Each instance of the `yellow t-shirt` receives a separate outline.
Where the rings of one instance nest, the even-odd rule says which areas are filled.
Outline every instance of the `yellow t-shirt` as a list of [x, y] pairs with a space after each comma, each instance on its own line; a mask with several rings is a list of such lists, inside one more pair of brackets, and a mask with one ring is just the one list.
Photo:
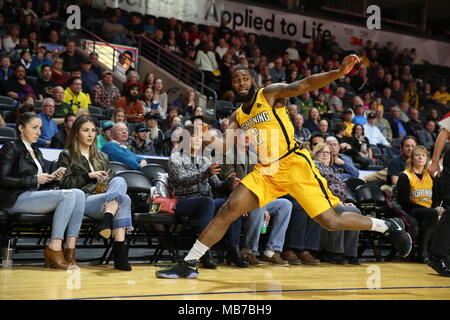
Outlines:
[[88, 109], [88, 107], [91, 103], [91, 101], [89, 95], [90, 94], [86, 94], [81, 91], [78, 95], [74, 95], [70, 87], [67, 87], [65, 91], [64, 92], [64, 98], [63, 102], [70, 104], [74, 113], [77, 113], [79, 107], [80, 108]]
[[243, 105], [236, 110], [236, 121], [249, 137], [256, 148], [261, 164], [269, 164], [284, 156], [290, 150], [297, 146], [294, 137], [294, 128], [291, 121], [286, 107], [282, 108], [272, 108], [266, 100], [263, 94], [263, 89], [259, 89], [249, 111], [243, 109]]
[[445, 105], [447, 105], [448, 101], [450, 100], [450, 96], [448, 92], [442, 93], [440, 91], [436, 91], [433, 97], [441, 103]]
[[408, 176], [410, 183], [410, 193], [409, 197], [411, 201], [415, 203], [423, 206], [431, 209], [432, 201], [432, 195], [433, 181], [428, 171], [424, 171], [422, 179], [420, 180], [415, 173], [409, 170], [405, 170], [404, 173]]

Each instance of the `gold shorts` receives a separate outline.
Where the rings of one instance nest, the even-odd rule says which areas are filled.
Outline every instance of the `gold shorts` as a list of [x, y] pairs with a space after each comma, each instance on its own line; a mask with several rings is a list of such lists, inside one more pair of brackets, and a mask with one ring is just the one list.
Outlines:
[[304, 149], [299, 149], [282, 159], [267, 166], [256, 164], [253, 171], [244, 178], [241, 182], [243, 184], [258, 197], [260, 208], [275, 199], [287, 194], [293, 196], [306, 211], [311, 218], [313, 218], [327, 210], [334, 207], [340, 203], [340, 199], [334, 195], [328, 188], [326, 179], [322, 177], [311, 157], [309, 152]]

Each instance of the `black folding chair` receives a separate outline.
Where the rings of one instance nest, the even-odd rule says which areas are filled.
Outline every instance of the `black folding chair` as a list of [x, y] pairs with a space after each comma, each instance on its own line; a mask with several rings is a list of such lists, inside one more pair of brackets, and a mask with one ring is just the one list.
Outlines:
[[120, 162], [110, 161], [110, 163], [111, 169], [114, 174], [117, 174], [117, 172], [125, 170], [129, 170], [129, 168], [124, 164]]
[[166, 168], [161, 165], [157, 164], [149, 164], [142, 166], [140, 169], [140, 171], [142, 171], [150, 182], [154, 182], [152, 181], [156, 178], [158, 173], [165, 173], [167, 172]]

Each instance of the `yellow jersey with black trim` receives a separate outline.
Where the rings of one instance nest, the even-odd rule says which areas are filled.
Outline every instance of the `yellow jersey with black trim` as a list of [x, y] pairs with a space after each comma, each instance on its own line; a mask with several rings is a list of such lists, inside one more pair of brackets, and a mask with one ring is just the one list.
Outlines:
[[422, 179], [419, 179], [415, 173], [409, 170], [404, 170], [404, 173], [409, 177], [410, 193], [409, 197], [412, 202], [431, 209], [432, 203], [432, 195], [433, 181], [430, 174], [425, 170], [423, 174]]
[[265, 166], [278, 160], [294, 149], [297, 145], [294, 138], [294, 128], [286, 108], [273, 108], [266, 100], [263, 94], [264, 89], [260, 89], [256, 94], [254, 99], [247, 110], [242, 106], [237, 109], [236, 114], [236, 121], [249, 137], [252, 144], [256, 147], [260, 163]]

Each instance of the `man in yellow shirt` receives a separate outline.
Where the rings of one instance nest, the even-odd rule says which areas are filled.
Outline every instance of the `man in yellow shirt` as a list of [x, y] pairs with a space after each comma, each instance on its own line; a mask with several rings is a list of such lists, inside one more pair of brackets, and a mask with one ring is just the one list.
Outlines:
[[79, 108], [89, 109], [87, 108], [91, 103], [90, 99], [89, 94], [83, 93], [81, 89], [82, 87], [82, 82], [81, 78], [74, 77], [70, 79], [68, 83], [69, 85], [64, 92], [64, 98], [63, 102], [64, 102], [72, 106], [72, 108], [75, 114], [77, 113]]
[[352, 124], [353, 114], [351, 110], [352, 109], [347, 109], [342, 113], [343, 121], [342, 121], [346, 126], [346, 135], [349, 137], [353, 136], [352, 135], [352, 130], [355, 125], [353, 122]]
[[434, 97], [439, 103], [446, 105], [450, 100], [450, 96], [448, 92], [447, 91], [447, 86], [443, 84], [439, 87], [439, 90], [435, 92]]

